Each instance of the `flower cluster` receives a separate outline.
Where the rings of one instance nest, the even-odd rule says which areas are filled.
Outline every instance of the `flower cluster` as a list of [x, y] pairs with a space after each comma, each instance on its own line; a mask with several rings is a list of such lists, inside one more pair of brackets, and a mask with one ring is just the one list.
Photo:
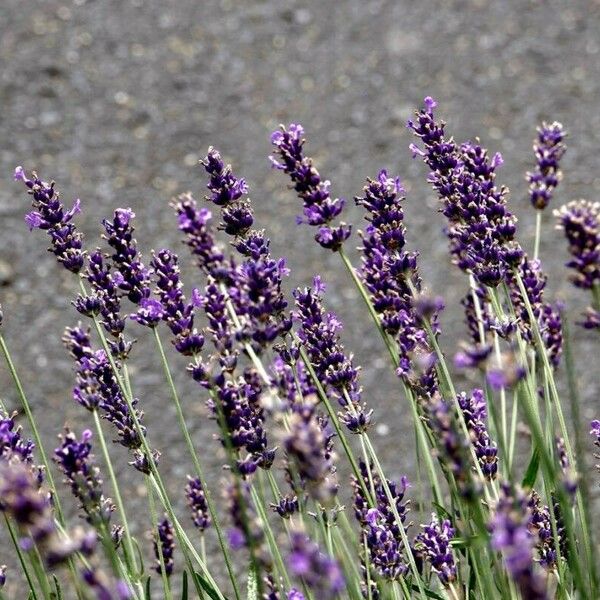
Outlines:
[[559, 167], [559, 163], [566, 150], [564, 139], [566, 134], [561, 123], [555, 122], [548, 124], [544, 122], [538, 129], [538, 133], [533, 145], [536, 162], [536, 167], [535, 171], [527, 173], [526, 178], [530, 185], [529, 188], [530, 200], [535, 209], [542, 210], [550, 203], [555, 189], [562, 178], [562, 173]]
[[[392, 580], [398, 579], [408, 572], [408, 566], [404, 554], [405, 550], [400, 527], [407, 528], [405, 524], [409, 506], [408, 502], [404, 499], [409, 483], [406, 477], [402, 478], [399, 485], [395, 481], [386, 480], [394, 506], [392, 507], [380, 476], [374, 472], [373, 467], [361, 461], [360, 468], [362, 481], [358, 481], [354, 476], [352, 480], [352, 485], [354, 492], [354, 513], [365, 535], [369, 555], [367, 563], [382, 577]], [[372, 499], [373, 507], [365, 494], [365, 490], [374, 495]], [[398, 523], [395, 513], [400, 517], [401, 524]]]
[[[355, 199], [356, 203], [366, 209], [369, 226], [361, 234], [363, 244], [361, 248], [361, 277], [385, 331], [397, 340], [400, 354], [398, 374], [411, 386], [420, 388], [429, 396], [436, 390], [433, 356], [423, 322], [424, 315], [430, 320], [434, 332], [438, 333], [437, 318], [441, 305], [418, 295], [421, 290], [421, 282], [417, 269], [417, 254], [406, 250], [406, 230], [403, 222], [404, 216], [401, 204], [403, 190], [399, 178], [390, 178], [385, 170], [381, 170], [375, 180], [368, 179], [363, 191], [363, 196]], [[423, 372], [418, 375], [419, 367]]]
[[102, 481], [99, 468], [93, 464], [93, 459], [91, 442], [92, 432], [88, 430], [84, 430], [79, 441], [73, 432], [66, 428], [64, 434], [60, 436], [61, 445], [54, 450], [55, 462], [59, 465], [60, 469], [65, 476], [65, 482], [69, 484], [72, 492], [86, 516], [86, 520], [91, 524], [99, 527], [108, 525], [111, 515], [115, 508], [110, 499], [104, 496], [102, 488]]
[[470, 434], [472, 443], [483, 474], [489, 481], [495, 479], [497, 472], [498, 452], [496, 444], [491, 439], [486, 425], [487, 417], [487, 406], [484, 394], [481, 389], [474, 389], [470, 396], [463, 392], [457, 398], [459, 406], [462, 411], [467, 428]]
[[[568, 242], [571, 259], [566, 265], [575, 272], [571, 275], [571, 280], [575, 286], [590, 290], [595, 294], [599, 294], [600, 284], [600, 202], [591, 202], [584, 199], [570, 202], [554, 212], [558, 224], [558, 228], [563, 230]], [[583, 326], [589, 329], [600, 329], [600, 300], [596, 299], [595, 304], [587, 309]]]
[[438, 576], [443, 585], [447, 586], [455, 581], [457, 572], [455, 561], [450, 546], [450, 541], [455, 537], [455, 531], [448, 519], [441, 520], [433, 513], [430, 524], [426, 525], [422, 525], [423, 532], [417, 535], [415, 539], [415, 549], [418, 555], [430, 564], [432, 569]]
[[33, 465], [35, 445], [32, 440], [23, 438], [21, 427], [16, 425], [17, 411], [9, 415], [0, 410], [0, 460], [7, 462], [11, 462], [15, 460], [29, 465]]
[[301, 125], [292, 123], [287, 128], [283, 125], [271, 135], [271, 141], [275, 149], [276, 157], [270, 157], [274, 167], [285, 172], [291, 178], [294, 188], [304, 205], [304, 216], [308, 224], [319, 228], [315, 238], [322, 247], [333, 250], [338, 250], [351, 233], [351, 227], [342, 222], [336, 226], [332, 226], [331, 222], [340, 215], [344, 207], [345, 201], [339, 198], [332, 198], [330, 194], [330, 182], [322, 179], [311, 158], [305, 156], [303, 151], [304, 139], [304, 130]]
[[174, 539], [174, 531], [173, 526], [166, 516], [158, 524], [157, 529], [153, 535], [153, 545], [156, 562], [154, 567], [156, 572], [160, 574], [163, 566], [167, 577], [172, 576], [174, 565], [174, 552], [175, 548]]
[[69, 210], [65, 209], [55, 188], [54, 182], [47, 183], [38, 178], [34, 171], [29, 179], [21, 166], [15, 169], [14, 176], [15, 180], [22, 181], [28, 189], [32, 197], [32, 205], [35, 210], [27, 214], [25, 219], [31, 231], [35, 228], [47, 231], [51, 239], [50, 251], [54, 253], [57, 259], [65, 268], [74, 273], [78, 273], [82, 268], [84, 263], [83, 236], [76, 228], [72, 221], [73, 217], [80, 211], [80, 201], [76, 200], [73, 207]]
[[188, 482], [185, 489], [185, 494], [188, 506], [191, 512], [192, 519], [194, 524], [202, 533], [209, 528], [211, 521], [206, 497], [203, 485], [200, 479], [188, 476]]
[[304, 584], [312, 590], [316, 597], [325, 600], [333, 598], [345, 589], [345, 581], [341, 570], [336, 560], [322, 552], [316, 543], [310, 540], [304, 532], [293, 532], [291, 536], [291, 551], [287, 558], [287, 564], [292, 574], [301, 579]]
[[527, 504], [527, 498], [521, 490], [511, 490], [506, 484], [501, 487], [501, 497], [496, 507], [495, 514], [490, 525], [492, 537], [491, 542], [493, 548], [501, 552], [507, 569], [520, 591], [523, 598], [534, 600], [548, 600], [544, 577], [536, 568], [533, 551], [535, 544], [535, 540], [529, 530], [531, 516]]
[[346, 354], [338, 333], [343, 326], [333, 313], [325, 313], [322, 303], [324, 288], [320, 278], [316, 277], [312, 288], [297, 289], [294, 293], [296, 304], [295, 317], [299, 324], [298, 336], [307, 352], [318, 379], [332, 397], [336, 399], [343, 408], [340, 419], [352, 433], [360, 433], [367, 430], [371, 421], [372, 410], [367, 410], [365, 405], [361, 401], [361, 389], [358, 378], [359, 369], [353, 365], [352, 356]]
[[326, 505], [330, 503], [333, 497], [337, 494], [338, 484], [335, 478], [335, 456], [333, 450], [333, 435], [326, 420], [318, 415], [315, 402], [310, 398], [304, 398], [304, 402], [292, 405], [292, 411], [288, 421], [286, 434], [283, 443], [287, 458], [291, 460], [299, 477], [302, 487], [306, 489], [309, 495], [319, 502]]

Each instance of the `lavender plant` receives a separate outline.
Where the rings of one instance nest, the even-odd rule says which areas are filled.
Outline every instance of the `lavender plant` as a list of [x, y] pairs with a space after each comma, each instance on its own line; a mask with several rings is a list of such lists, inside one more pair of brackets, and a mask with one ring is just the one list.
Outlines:
[[[208, 179], [206, 199], [218, 217], [186, 191], [172, 201], [177, 227], [197, 269], [194, 285], [185, 293], [179, 255], [169, 248], [155, 249], [146, 264], [134, 235], [134, 211], [117, 207], [102, 223], [99, 245], [88, 248], [76, 222], [81, 202], [66, 210], [55, 186], [18, 166], [14, 176], [30, 192], [33, 210], [25, 218], [28, 228], [46, 230], [55, 259], [79, 281], [63, 341], [75, 365], [72, 398], [91, 422], [80, 436], [67, 426], [52, 457], [77, 505], [86, 527], [75, 527], [67, 516], [23, 384], [1, 331], [0, 345], [28, 423], [17, 425], [20, 413], [0, 404], [0, 509], [18, 561], [0, 568], [0, 590], [25, 585], [31, 599], [61, 597], [110, 599], [184, 598], [291, 600], [437, 598], [596, 598], [600, 593], [585, 459], [576, 404], [569, 429], [557, 380], [565, 368], [573, 398], [576, 384], [564, 321], [568, 311], [549, 302], [541, 257], [542, 212], [558, 196], [565, 134], [560, 123], [542, 124], [534, 142], [535, 168], [526, 174], [537, 224], [532, 257], [528, 256], [509, 205], [509, 189], [497, 182], [502, 156], [489, 153], [478, 141], [455, 142], [434, 112], [438, 104], [428, 97], [408, 126], [419, 142], [409, 147], [426, 165], [445, 220], [450, 260], [465, 276], [465, 339], [454, 349], [452, 362], [441, 348], [443, 299], [431, 294], [419, 270], [419, 248], [411, 248], [403, 213], [411, 208], [399, 178], [382, 169], [354, 199], [368, 222], [360, 234], [360, 265], [353, 266], [346, 250], [353, 228], [341, 219], [345, 205], [305, 151], [304, 127], [295, 123], [273, 132], [271, 165], [288, 176], [304, 210], [298, 221], [316, 228], [315, 242], [338, 255], [371, 316], [415, 430], [416, 480], [389, 476], [408, 467], [409, 441], [403, 439], [396, 464], [383, 465], [371, 436], [372, 425], [385, 418], [360, 382], [360, 367], [343, 343], [343, 322], [327, 308], [328, 298], [322, 277], [288, 295], [285, 282], [290, 273], [283, 258], [272, 255], [270, 239], [256, 221], [248, 185], [212, 146], [200, 163]], [[600, 213], [597, 204], [580, 199], [554, 211], [567, 240], [573, 284], [592, 293], [582, 326], [591, 331], [600, 324]], [[145, 415], [128, 371], [138, 352], [133, 339], [143, 328], [151, 333], [164, 372], [166, 389], [176, 417]], [[177, 427], [189, 456], [190, 472], [178, 488], [167, 485], [159, 451], [150, 444], [158, 427]], [[189, 402], [204, 402], [217, 439], [192, 437], [198, 415]], [[143, 489], [148, 501], [147, 521], [133, 518], [125, 485]], [[180, 398], [173, 371], [181, 366], [194, 381], [196, 398]], [[223, 464], [218, 490], [204, 466], [207, 451]], [[121, 474], [112, 461], [120, 451], [129, 453], [133, 469]], [[133, 535], [132, 523], [149, 532], [149, 544]], [[600, 447], [600, 422], [590, 424], [594, 443]], [[102, 455], [102, 463], [92, 456], [92, 440]], [[457, 387], [466, 374], [471, 384], [466, 391]], [[174, 353], [163, 346], [164, 327]], [[110, 450], [107, 423], [116, 442]]]

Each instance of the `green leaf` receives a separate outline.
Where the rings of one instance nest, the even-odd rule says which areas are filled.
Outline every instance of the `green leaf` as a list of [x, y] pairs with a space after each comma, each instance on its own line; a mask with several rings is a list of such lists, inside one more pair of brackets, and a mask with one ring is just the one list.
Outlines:
[[248, 573], [247, 588], [247, 600], [258, 600], [258, 589], [257, 572], [255, 567], [251, 565]]
[[137, 554], [140, 567], [139, 571], [136, 575], [136, 579], [142, 579], [145, 569], [143, 555], [141, 551], [140, 547], [136, 539], [132, 537], [132, 542], [135, 548]]
[[533, 452], [528, 466], [521, 484], [523, 488], [528, 489], [532, 489], [536, 480], [540, 464], [540, 453], [536, 447]]
[[195, 572], [194, 576], [196, 580], [212, 600], [221, 600], [218, 594], [212, 585], [199, 573]]
[[151, 600], [151, 576], [148, 576], [146, 580], [145, 591], [145, 600]]
[[182, 591], [181, 600], [188, 600], [188, 581], [187, 572], [185, 569], [182, 574]]

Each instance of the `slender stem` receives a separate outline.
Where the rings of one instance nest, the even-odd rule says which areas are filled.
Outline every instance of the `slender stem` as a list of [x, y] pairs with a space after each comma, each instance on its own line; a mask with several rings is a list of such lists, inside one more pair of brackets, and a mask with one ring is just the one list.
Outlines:
[[148, 501], [151, 519], [153, 536], [155, 536], [154, 544], [155, 544], [158, 556], [160, 567], [160, 572], [162, 580], [165, 597], [170, 600], [172, 599], [172, 594], [168, 575], [167, 575], [162, 544], [159, 535], [158, 521], [154, 499], [154, 493], [148, 481], [148, 476], [146, 476], [147, 480], [146, 484], [148, 496]]
[[7, 528], [22, 568], [33, 596], [33, 600], [37, 600], [38, 598], [33, 581], [18, 540], [14, 528], [7, 515], [3, 514]]
[[224, 559], [226, 568], [233, 587], [235, 596], [237, 600], [241, 598], [239, 587], [233, 569], [232, 563], [220, 523], [217, 511], [216, 511], [210, 490], [207, 488], [203, 470], [189, 432], [179, 397], [171, 372], [160, 336], [157, 328], [153, 328], [154, 337], [159, 353], [172, 398], [176, 411], [178, 423], [189, 453], [192, 459], [197, 475], [203, 483], [207, 505]]
[[539, 256], [539, 251], [541, 235], [542, 216], [543, 212], [542, 210], [536, 210], [536, 222], [534, 244], [534, 251], [533, 255], [535, 260], [537, 260]]
[[121, 519], [124, 530], [124, 553], [126, 565], [131, 575], [132, 569], [137, 572], [137, 565], [135, 559], [135, 554], [128, 523], [128, 518], [125, 511], [125, 506], [122, 499], [119, 486], [116, 477], [101, 425], [99, 415], [97, 410], [92, 410], [93, 418], [101, 450], [111, 483], [117, 506]]

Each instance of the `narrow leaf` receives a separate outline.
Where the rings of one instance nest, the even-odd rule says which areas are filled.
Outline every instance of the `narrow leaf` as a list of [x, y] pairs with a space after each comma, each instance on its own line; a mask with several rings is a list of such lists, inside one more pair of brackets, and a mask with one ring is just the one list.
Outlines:
[[521, 484], [524, 489], [531, 489], [535, 483], [539, 469], [540, 463], [540, 456], [539, 452], [536, 447], [533, 452], [528, 466]]
[[248, 573], [247, 588], [247, 600], [258, 600], [258, 589], [257, 574], [255, 566], [251, 566]]

